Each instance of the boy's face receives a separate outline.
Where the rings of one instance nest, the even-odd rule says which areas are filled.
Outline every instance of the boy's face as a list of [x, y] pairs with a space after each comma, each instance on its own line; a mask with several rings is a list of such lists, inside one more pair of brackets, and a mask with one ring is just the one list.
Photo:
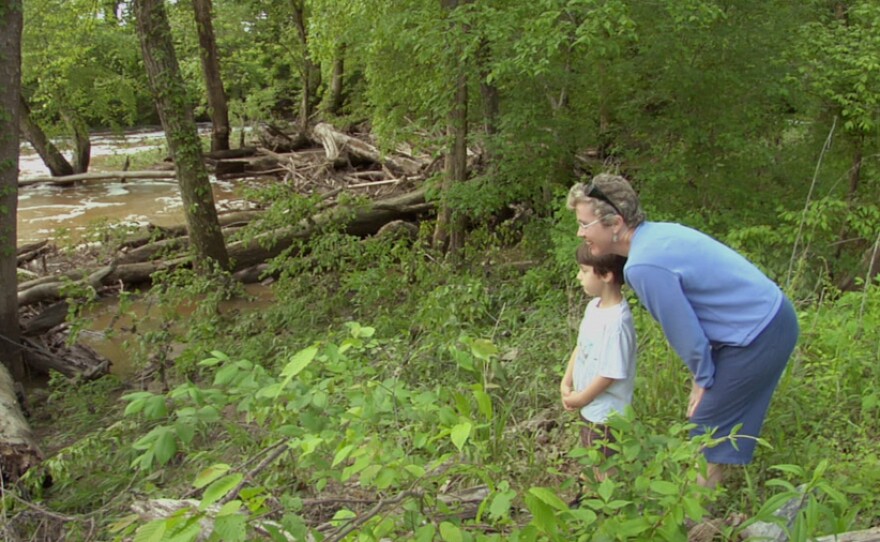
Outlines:
[[591, 296], [599, 296], [602, 291], [604, 283], [599, 275], [595, 273], [592, 266], [584, 265], [579, 265], [579, 271], [577, 275], [577, 278], [586, 293]]

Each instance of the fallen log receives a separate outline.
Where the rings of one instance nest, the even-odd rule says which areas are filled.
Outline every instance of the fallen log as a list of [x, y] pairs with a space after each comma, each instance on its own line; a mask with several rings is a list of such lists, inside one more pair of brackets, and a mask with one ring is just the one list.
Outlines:
[[[376, 201], [364, 207], [341, 206], [322, 211], [297, 224], [258, 235], [251, 240], [226, 243], [230, 260], [234, 262], [233, 271], [239, 271], [264, 262], [279, 255], [296, 241], [308, 239], [322, 228], [332, 223], [345, 222], [344, 231], [349, 234], [362, 237], [375, 234], [387, 223], [399, 219], [411, 218], [416, 214], [432, 210], [433, 204], [424, 202], [425, 190], [421, 189], [396, 197]], [[126, 284], [148, 283], [153, 272], [191, 264], [191, 258], [187, 256], [167, 261], [155, 262], [132, 262], [128, 259], [107, 277], [107, 282], [119, 280]], [[141, 254], [158, 251], [169, 246], [160, 242], [145, 246]], [[179, 250], [186, 250], [189, 239], [179, 238], [174, 240]], [[155, 244], [160, 245], [150, 249]]]
[[[39, 302], [58, 299], [62, 297], [62, 289], [70, 282], [60, 281], [56, 279], [56, 281], [38, 284], [29, 288], [18, 291], [18, 301], [19, 307], [30, 305]], [[97, 290], [101, 285], [104, 279], [111, 275], [118, 263], [114, 261], [113, 263], [92, 273], [80, 281], [80, 285], [88, 285]]]
[[338, 206], [315, 215], [295, 225], [265, 233], [246, 241], [239, 241], [226, 245], [231, 260], [235, 262], [234, 269], [241, 270], [279, 255], [290, 247], [295, 241], [307, 239], [328, 224], [345, 222], [344, 231], [349, 234], [362, 237], [376, 233], [382, 226], [391, 220], [409, 218], [419, 213], [433, 209], [433, 204], [425, 203], [425, 189], [420, 189], [403, 195], [374, 202], [364, 207]]
[[17, 255], [28, 253], [41, 248], [48, 244], [48, 240], [43, 240], [36, 242], [30, 243], [17, 247], [16, 252]]
[[69, 313], [69, 305], [66, 300], [62, 300], [51, 305], [45, 308], [35, 316], [23, 322], [21, 326], [23, 336], [32, 336], [39, 335], [65, 322], [66, 318]]
[[320, 141], [325, 150], [327, 160], [333, 163], [338, 163], [344, 152], [361, 160], [384, 165], [396, 173], [410, 176], [417, 175], [425, 165], [421, 162], [409, 156], [399, 153], [392, 155], [383, 155], [380, 151], [370, 144], [337, 131], [330, 125], [326, 123], [319, 123], [312, 129], [316, 140]]
[[256, 154], [256, 147], [243, 147], [242, 148], [214, 151], [204, 154], [204, 159], [218, 161], [222, 160], [249, 157]]
[[[433, 204], [425, 202], [425, 189], [415, 191], [362, 206], [338, 206], [324, 210], [294, 225], [261, 234], [249, 240], [227, 243], [227, 252], [234, 263], [232, 271], [240, 271], [264, 262], [279, 255], [298, 240], [305, 240], [332, 223], [345, 223], [343, 230], [348, 234], [362, 237], [375, 234], [390, 221], [410, 219], [421, 213], [433, 211]], [[160, 261], [133, 261], [126, 256], [122, 256], [112, 264], [97, 270], [73, 272], [62, 276], [45, 277], [22, 284], [18, 292], [19, 307], [60, 299], [62, 288], [74, 280], [97, 289], [102, 286], [120, 282], [125, 285], [136, 285], [150, 282], [152, 273], [191, 265], [193, 259], [187, 255]], [[258, 216], [259, 210], [228, 214], [221, 222], [232, 221], [242, 222]], [[171, 244], [159, 242], [158, 247], [150, 248], [153, 244], [135, 249], [132, 253], [144, 249], [140, 254], [155, 253]], [[179, 250], [188, 249], [188, 238], [182, 237], [171, 239]], [[224, 235], [229, 235], [233, 230], [230, 226], [224, 229]]]
[[87, 271], [75, 270], [68, 273], [60, 275], [49, 275], [41, 277], [25, 282], [18, 284], [18, 292], [22, 292], [37, 286], [50, 283], [69, 281], [76, 281], [81, 279], [89, 273]]
[[14, 383], [4, 363], [0, 359], [0, 479], [5, 483], [15, 482], [31, 467], [39, 463], [43, 458], [42, 453], [37, 445], [32, 432], [23, 414], [18, 400]]
[[60, 177], [38, 177], [19, 180], [18, 186], [23, 187], [38, 184], [51, 184], [57, 186], [69, 186], [81, 181], [100, 180], [118, 180], [141, 179], [175, 179], [176, 175], [174, 171], [144, 170], [146, 171], [131, 171], [97, 172], [71, 175]]
[[[131, 247], [118, 257], [118, 263], [123, 264], [129, 264], [146, 262], [155, 259], [163, 254], [173, 254], [187, 249], [189, 245], [186, 227], [165, 229], [166, 238], [147, 243], [141, 243], [134, 248], [134, 243], [125, 243], [126, 248]], [[218, 216], [219, 224], [224, 228], [223, 235], [229, 235], [231, 229], [237, 228], [247, 224], [264, 213], [264, 211], [237, 211]]]
[[51, 337], [35, 338], [23, 337], [22, 342], [25, 347], [23, 351], [23, 358], [29, 368], [39, 374], [47, 375], [55, 371], [69, 378], [79, 378], [85, 380], [95, 379], [109, 373], [110, 361], [100, 355], [89, 347], [78, 343], [71, 346], [66, 344], [66, 334], [58, 333]]
[[28, 252], [22, 252], [17, 255], [17, 266], [21, 266], [38, 258], [52, 251], [54, 247], [44, 244]]

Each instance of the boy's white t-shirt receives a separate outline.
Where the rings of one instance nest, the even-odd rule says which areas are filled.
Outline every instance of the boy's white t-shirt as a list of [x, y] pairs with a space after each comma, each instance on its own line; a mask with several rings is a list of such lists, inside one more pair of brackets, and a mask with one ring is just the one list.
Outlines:
[[615, 379], [614, 383], [590, 403], [581, 409], [582, 416], [591, 422], [604, 423], [612, 412], [623, 412], [626, 406], [631, 403], [635, 383], [636, 363], [636, 339], [632, 314], [625, 299], [611, 307], [599, 307], [600, 298], [595, 298], [589, 302], [579, 328], [576, 357], [573, 372], [573, 383], [575, 391], [582, 391], [597, 375]]

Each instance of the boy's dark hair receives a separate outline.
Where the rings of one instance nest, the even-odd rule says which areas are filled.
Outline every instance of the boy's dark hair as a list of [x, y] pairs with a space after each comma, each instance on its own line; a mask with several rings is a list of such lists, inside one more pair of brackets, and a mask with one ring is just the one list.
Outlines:
[[628, 258], [614, 254], [608, 254], [600, 256], [595, 256], [591, 253], [591, 249], [587, 243], [581, 243], [578, 247], [576, 253], [577, 264], [592, 267], [594, 272], [599, 275], [604, 275], [611, 272], [615, 282], [620, 285], [625, 284], [623, 268]]

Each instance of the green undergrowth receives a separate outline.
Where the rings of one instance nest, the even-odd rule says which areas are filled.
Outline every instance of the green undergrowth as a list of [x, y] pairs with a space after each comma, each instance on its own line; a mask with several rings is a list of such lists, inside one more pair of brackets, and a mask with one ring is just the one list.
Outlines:
[[[3, 503], [20, 532], [38, 533], [54, 527], [72, 540], [196, 540], [201, 533], [213, 540], [553, 540], [686, 540], [686, 523], [708, 516], [750, 518], [719, 527], [727, 540], [754, 521], [769, 521], [778, 505], [801, 494], [805, 505], [790, 529], [793, 540], [870, 526], [880, 521], [880, 459], [875, 445], [880, 435], [880, 366], [880, 287], [797, 302], [803, 337], [775, 396], [754, 463], [730, 471], [724, 489], [708, 492], [694, 482], [705, 465], [698, 447], [714, 443], [709, 436], [691, 442], [684, 418], [689, 377], [655, 325], [632, 298], [639, 335], [639, 373], [632, 412], [613, 423], [620, 453], [609, 460], [577, 445], [577, 423], [559, 404], [558, 385], [585, 301], [575, 281], [570, 230], [562, 217], [554, 222], [478, 229], [457, 257], [445, 257], [427, 248], [427, 229], [414, 241], [352, 238], [330, 230], [273, 262], [275, 304], [247, 314], [223, 309], [225, 300], [244, 294], [221, 275], [180, 271], [164, 276], [149, 294], [168, 324], [142, 333], [130, 351], [141, 366], [156, 369], [149, 380], [127, 384], [111, 378], [80, 385], [53, 378], [45, 408], [55, 413], [34, 423], [52, 446], [43, 467], [32, 470]], [[133, 511], [132, 504], [185, 501], [178, 511], [152, 519]], [[182, 299], [199, 299], [196, 311], [182, 318], [175, 309]], [[582, 484], [585, 493], [579, 507], [568, 506]], [[615, 473], [600, 483], [592, 467]]]

